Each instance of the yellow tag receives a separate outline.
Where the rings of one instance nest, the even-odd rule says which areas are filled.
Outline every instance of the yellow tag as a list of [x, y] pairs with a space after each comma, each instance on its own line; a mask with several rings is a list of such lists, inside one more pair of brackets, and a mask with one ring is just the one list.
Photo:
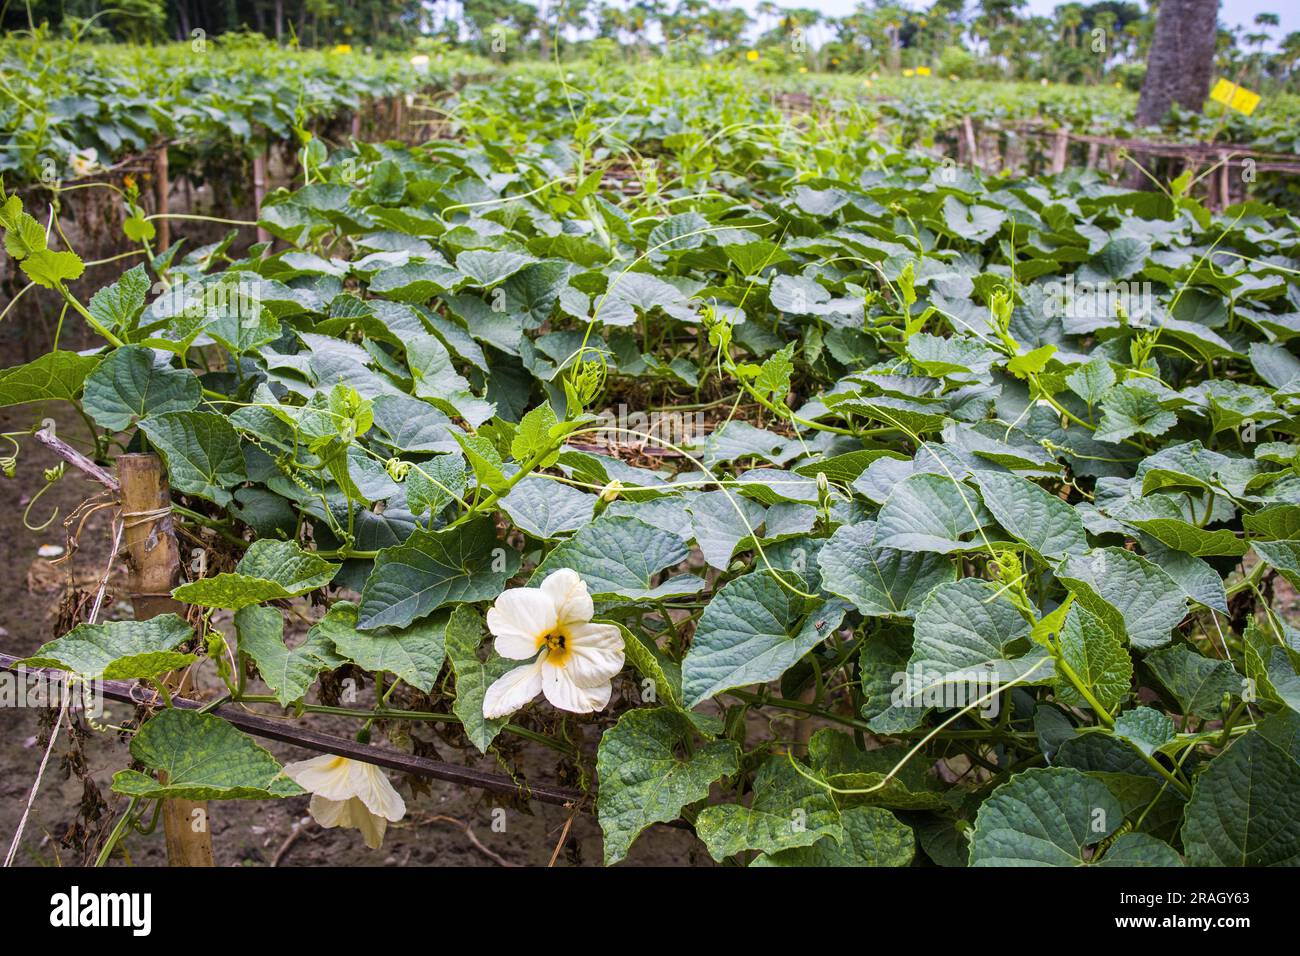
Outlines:
[[1251, 115], [1261, 100], [1260, 95], [1245, 88], [1221, 78], [1217, 82], [1210, 94], [1211, 99], [1240, 112], [1247, 116]]

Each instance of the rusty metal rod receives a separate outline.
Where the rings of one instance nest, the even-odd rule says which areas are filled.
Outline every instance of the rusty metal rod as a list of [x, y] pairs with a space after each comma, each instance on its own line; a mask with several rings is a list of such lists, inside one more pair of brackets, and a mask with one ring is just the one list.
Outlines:
[[[352, 739], [322, 733], [280, 720], [249, 713], [236, 706], [222, 705], [209, 711], [236, 727], [258, 737], [279, 741], [310, 750], [351, 758], [402, 772], [485, 790], [490, 792], [564, 806], [580, 806], [587, 810], [587, 795], [579, 790], [545, 784], [521, 786], [509, 777], [360, 743]], [[141, 703], [139, 696], [133, 696], [136, 686], [128, 682], [102, 681], [103, 695], [109, 699], [135, 704]], [[65, 672], [41, 668], [25, 668], [26, 673], [62, 682]], [[173, 696], [172, 705], [181, 709], [196, 710], [204, 706], [203, 702]], [[16, 672], [20, 658], [0, 652], [0, 669]]]

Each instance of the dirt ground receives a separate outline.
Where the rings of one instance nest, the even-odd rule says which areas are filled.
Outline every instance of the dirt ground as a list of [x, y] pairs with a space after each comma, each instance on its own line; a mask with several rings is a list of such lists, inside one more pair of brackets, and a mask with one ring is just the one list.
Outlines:
[[[493, 830], [493, 799], [480, 792], [429, 780], [427, 793], [413, 794], [408, 782], [390, 774], [407, 803], [407, 817], [390, 828], [381, 850], [369, 851], [356, 830], [324, 830], [307, 818], [307, 797], [273, 801], [226, 801], [209, 804], [215, 861], [222, 866], [457, 866], [548, 865], [572, 811], [535, 802], [525, 808], [505, 807], [504, 832]], [[64, 520], [81, 503], [100, 489], [72, 470], [31, 506], [30, 525], [41, 525], [57, 506], [60, 514], [41, 532], [23, 527], [23, 512], [42, 483], [41, 470], [56, 463], [55, 456], [29, 437], [23, 441], [16, 480], [0, 479], [0, 554], [9, 573], [0, 578], [0, 651], [26, 656], [54, 636], [60, 602], [66, 590], [69, 563], [53, 564], [37, 554], [41, 545], [65, 546]], [[63, 845], [64, 837], [76, 823], [84, 797], [82, 781], [67, 766], [69, 736], [65, 724], [39, 788], [15, 860], [16, 865], [67, 866], [81, 863], [81, 850]], [[49, 710], [0, 707], [0, 852], [7, 851], [22, 815], [45, 748]], [[82, 741], [87, 774], [106, 803], [94, 827], [106, 833], [125, 806], [110, 790], [111, 776], [130, 762], [126, 741], [113, 731], [89, 732]], [[624, 865], [712, 865], [702, 845], [690, 832], [657, 825], [642, 835]], [[87, 518], [70, 570], [79, 589], [93, 595], [110, 549], [110, 509], [103, 509]], [[601, 865], [601, 831], [591, 815], [576, 814], [555, 865]], [[68, 408], [29, 406], [0, 410], [0, 432], [29, 428], [47, 414], [58, 416], [58, 433], [72, 444], [84, 444], [85, 428]], [[130, 834], [124, 841], [132, 865], [157, 866], [166, 862], [161, 826], [151, 835]], [[532, 781], [555, 781], [553, 754], [525, 750], [521, 766]], [[113, 596], [122, 593], [120, 576], [111, 578], [102, 618], [129, 618], [131, 607]], [[439, 746], [440, 758], [499, 771], [498, 762]], [[313, 716], [311, 727], [344, 736], [356, 730], [354, 720]], [[310, 752], [275, 742], [258, 741], [283, 762], [315, 756]], [[129, 705], [109, 701], [105, 723], [131, 719]], [[209, 664], [199, 674], [200, 691], [212, 692], [219, 684]], [[279, 713], [275, 707], [258, 706], [259, 713]]]

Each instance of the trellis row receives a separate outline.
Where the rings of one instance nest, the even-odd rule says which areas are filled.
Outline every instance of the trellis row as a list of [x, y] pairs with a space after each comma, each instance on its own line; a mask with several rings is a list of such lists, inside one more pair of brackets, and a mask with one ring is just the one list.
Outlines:
[[[1000, 171], [1007, 166], [1007, 138], [1021, 135], [1052, 140], [1048, 155], [1048, 171], [1053, 174], [1063, 173], [1069, 164], [1070, 144], [1086, 145], [1084, 168], [1100, 169], [1104, 148], [1107, 170], [1114, 171], [1122, 166], [1121, 153], [1140, 156], [1180, 159], [1187, 165], [1196, 167], [1220, 164], [1217, 174], [1207, 182], [1207, 205], [1213, 211], [1221, 211], [1232, 203], [1232, 169], [1242, 170], [1251, 161], [1255, 172], [1300, 175], [1300, 155], [1262, 151], [1238, 144], [1202, 143], [1183, 144], [1077, 133], [1068, 128], [1030, 120], [1006, 125], [977, 123], [967, 114], [957, 130], [948, 130], [946, 134], [955, 144], [957, 162], [988, 172]], [[806, 112], [815, 105], [812, 96], [800, 93], [773, 93], [773, 103], [787, 113]], [[1000, 140], [991, 157], [986, 157], [989, 150], [980, 148], [991, 136]], [[893, 97], [881, 97], [873, 102], [893, 102]]]
[[952, 134], [956, 139], [959, 162], [985, 170], [1005, 167], [1007, 150], [1000, 143], [993, 162], [985, 162], [979, 145], [991, 135], [1003, 140], [1009, 136], [1026, 136], [1050, 140], [1048, 171], [1054, 175], [1063, 172], [1069, 164], [1069, 153], [1072, 143], [1087, 146], [1084, 168], [1099, 168], [1102, 151], [1106, 151], [1107, 169], [1119, 169], [1121, 154], [1182, 160], [1185, 166], [1197, 168], [1219, 164], [1216, 175], [1208, 181], [1207, 205], [1214, 211], [1221, 211], [1233, 202], [1232, 170], [1245, 170], [1249, 163], [1254, 171], [1300, 175], [1300, 155], [1257, 150], [1241, 144], [1199, 143], [1185, 144], [1094, 135], [1074, 132], [1066, 127], [1054, 127], [1030, 121], [1003, 126], [988, 124], [977, 129], [971, 117], [965, 116], [959, 132]]
[[[169, 149], [182, 143], [165, 138], [94, 173], [66, 183], [79, 186], [100, 181], [122, 189], [127, 175], [141, 181], [140, 204], [148, 216], [195, 213], [195, 193], [190, 178], [182, 175], [176, 184], [171, 177]], [[137, 247], [126, 241], [121, 229], [125, 212], [113, 201], [111, 214], [95, 214], [96, 204], [103, 200], [90, 189], [64, 193], [58, 200], [67, 211], [74, 244], [84, 260], [106, 260]], [[355, 110], [317, 119], [313, 125], [337, 136], [348, 135], [356, 141], [365, 136], [380, 140], [394, 137], [408, 143], [423, 138], [423, 127], [410, 119], [406, 93], [365, 101]], [[252, 157], [252, 217], [260, 218], [261, 206], [272, 185], [270, 157], [276, 142]], [[25, 354], [42, 338], [37, 331], [42, 311], [38, 308], [21, 312], [13, 344]], [[22, 280], [9, 256], [0, 255], [0, 310], [21, 287], [11, 283]], [[160, 252], [172, 245], [172, 219], [154, 218], [157, 236], [154, 248]], [[427, 87], [414, 92], [428, 96], [451, 92], [467, 81], [457, 77], [446, 87]], [[16, 193], [29, 197], [46, 189], [39, 183], [18, 187]], [[103, 284], [93, 277], [93, 266], [73, 287], [84, 282], [96, 288]], [[269, 243], [271, 235], [258, 226], [255, 240]], [[238, 211], [215, 209], [210, 214], [221, 215]], [[40, 302], [39, 289], [32, 301]], [[180, 186], [173, 196], [173, 185]]]

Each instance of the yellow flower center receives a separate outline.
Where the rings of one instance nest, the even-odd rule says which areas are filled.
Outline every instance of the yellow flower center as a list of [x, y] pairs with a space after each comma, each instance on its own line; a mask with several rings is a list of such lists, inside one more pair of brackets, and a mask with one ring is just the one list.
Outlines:
[[537, 644], [539, 649], [547, 649], [547, 662], [555, 666], [562, 667], [566, 664], [570, 651], [566, 634], [562, 630], [558, 630], [539, 636]]

